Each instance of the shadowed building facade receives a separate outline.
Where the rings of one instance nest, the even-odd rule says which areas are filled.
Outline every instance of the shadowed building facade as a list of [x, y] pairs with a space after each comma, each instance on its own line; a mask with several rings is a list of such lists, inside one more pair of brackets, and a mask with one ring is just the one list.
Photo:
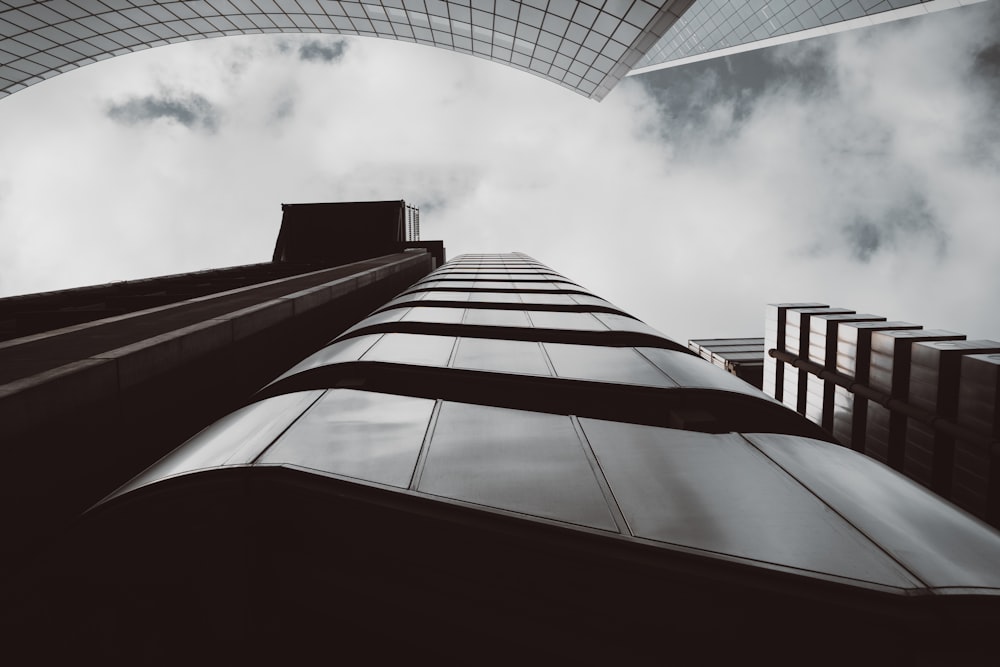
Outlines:
[[[65, 642], [36, 649], [38, 655], [153, 656], [165, 662], [185, 656], [258, 662], [328, 655], [373, 660], [419, 655], [437, 660], [543, 658], [599, 662], [660, 656], [666, 642], [676, 656], [732, 659], [752, 653], [787, 661], [821, 645], [825, 657], [924, 660], [984, 656], [1000, 609], [1000, 534], [869, 458], [826, 441], [820, 428], [531, 257], [514, 254], [460, 256], [422, 277], [257, 391], [240, 405], [90, 509], [32, 569], [34, 612], [21, 627], [23, 638], [58, 632]], [[285, 227], [278, 248], [297, 246]]]

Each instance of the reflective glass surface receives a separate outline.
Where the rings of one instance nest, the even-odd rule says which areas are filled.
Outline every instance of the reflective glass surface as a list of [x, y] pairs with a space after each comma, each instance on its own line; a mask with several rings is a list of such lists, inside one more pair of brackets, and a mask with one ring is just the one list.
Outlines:
[[736, 435], [716, 435], [587, 419], [579, 420], [635, 536], [797, 568], [899, 587], [912, 587], [919, 584], [883, 552], [796, 482], [777, 468]]
[[931, 587], [977, 587], [1000, 588], [1000, 533], [946, 502], [934, 494], [885, 466], [857, 453], [833, 444], [809, 441], [809, 446], [803, 446], [801, 438], [771, 434], [754, 434], [746, 436], [768, 456], [917, 575]]
[[526, 514], [613, 531], [616, 527], [569, 417], [481, 406], [445, 402], [441, 408], [419, 487], [423, 492]]
[[322, 389], [277, 396], [253, 403], [226, 416], [200, 432], [124, 486], [117, 495], [168, 477], [221, 466], [247, 464], [251, 462], [280, 435], [322, 394]]
[[534, 342], [491, 339], [461, 338], [453, 364], [454, 368], [460, 368], [507, 373], [519, 373], [548, 376], [550, 373], [538, 343]]
[[723, 370], [694, 356], [682, 352], [657, 348], [642, 347], [637, 350], [682, 387], [713, 389], [744, 394], [773, 401], [750, 384]]
[[608, 329], [590, 313], [559, 312], [541, 311], [533, 311], [529, 313], [529, 317], [534, 327], [548, 329], [571, 330], [604, 331]]
[[[11, 54], [0, 68], [0, 97], [54, 74], [91, 61], [87, 57], [101, 58], [175, 41], [217, 36], [279, 32], [312, 32], [379, 37], [414, 42], [475, 55], [530, 72], [589, 97], [601, 100], [642, 54], [638, 47], [653, 40], [649, 29], [663, 17], [670, 17], [662, 3], [652, 4], [638, 0], [591, 5], [575, 0], [553, 0], [549, 2], [478, 1], [471, 6], [463, 0], [381, 0], [369, 4], [304, 0], [297, 2], [248, 1], [176, 2], [69, 2], [57, 0], [44, 3], [0, 3], [0, 52]], [[531, 261], [468, 261], [455, 265], [496, 270], [540, 266]]]
[[664, 335], [652, 327], [633, 318], [627, 316], [608, 313], [594, 313], [593, 315], [613, 331], [624, 331], [648, 334], [662, 338], [666, 338]]
[[341, 389], [329, 391], [290, 429], [263, 454], [258, 463], [272, 465], [289, 464], [403, 488], [408, 487], [434, 405], [434, 400]]
[[509, 327], [529, 327], [530, 324], [524, 311], [506, 310], [476, 309], [469, 309], [464, 320], [464, 324], [471, 325]]
[[385, 334], [369, 334], [336, 342], [323, 348], [307, 358], [279, 377], [280, 379], [311, 369], [334, 364], [356, 361]]
[[411, 309], [406, 307], [396, 308], [376, 313], [369, 316], [357, 324], [349, 328], [348, 332], [379, 324], [394, 322], [401, 320]]
[[399, 321], [410, 322], [423, 322], [456, 324], [461, 322], [464, 311], [462, 308], [432, 307], [424, 307], [419, 306], [409, 309], [408, 313]]
[[373, 361], [405, 364], [428, 365], [446, 367], [456, 340], [456, 337], [419, 334], [397, 333], [387, 333], [362, 357], [362, 361]]
[[511, 292], [507, 293], [501, 292], [474, 292], [469, 294], [467, 298], [470, 302], [487, 303], [507, 303], [518, 304], [522, 303], [521, 296], [517, 293]]
[[894, 0], [890, 2], [874, 0], [844, 0], [817, 2], [806, 2], [794, 0], [697, 0], [636, 64], [637, 69], [786, 35], [801, 31], [818, 29], [920, 3], [929, 0]]
[[559, 377], [675, 388], [677, 384], [656, 368], [653, 364], [630, 347], [619, 348], [551, 343], [544, 343], [543, 345]]

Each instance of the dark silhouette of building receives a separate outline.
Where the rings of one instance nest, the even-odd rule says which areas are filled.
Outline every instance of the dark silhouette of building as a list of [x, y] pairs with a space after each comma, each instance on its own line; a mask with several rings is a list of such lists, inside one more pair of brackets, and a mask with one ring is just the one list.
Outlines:
[[[439, 266], [423, 247], [300, 274], [319, 284], [277, 298], [314, 315], [301, 324], [317, 346], [247, 392], [255, 366], [294, 339], [277, 332], [214, 363], [206, 353], [181, 380], [167, 375], [150, 395], [163, 402], [111, 444], [95, 433], [82, 455], [115, 457], [142, 442], [183, 415], [169, 397], [189, 392], [225, 408], [221, 418], [107, 495], [67, 528], [53, 529], [23, 571], [12, 626], [39, 660], [94, 654], [106, 661], [189, 661], [300, 662], [319, 659], [493, 662], [687, 660], [717, 661], [767, 655], [772, 663], [806, 659], [923, 662], [985, 658], [1000, 611], [1000, 534], [877, 462], [831, 442], [821, 428], [526, 254], [465, 255]], [[323, 271], [346, 270], [344, 297], [371, 285], [408, 282], [359, 317], [343, 313]], [[291, 220], [301, 209], [287, 206], [278, 248], [296, 248], [301, 229], [313, 245], [325, 232]], [[211, 382], [217, 374], [249, 374], [231, 387]], [[266, 301], [239, 305], [256, 316], [278, 306]], [[212, 316], [234, 331], [245, 325], [241, 315]], [[99, 489], [89, 471], [74, 499]], [[119, 409], [134, 407], [129, 387], [119, 387]], [[304, 309], [314, 299], [331, 307]]]
[[967, 340], [965, 335], [943, 330], [927, 330], [918, 325], [816, 304], [773, 304], [767, 310], [768, 354], [765, 359], [766, 392], [822, 427], [840, 443], [879, 460], [994, 525], [1000, 527], [1000, 431], [997, 381], [1000, 364], [1000, 342], [988, 340]]

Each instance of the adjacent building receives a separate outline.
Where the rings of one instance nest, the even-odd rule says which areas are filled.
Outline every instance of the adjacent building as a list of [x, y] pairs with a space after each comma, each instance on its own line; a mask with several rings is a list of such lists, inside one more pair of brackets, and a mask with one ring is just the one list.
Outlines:
[[636, 64], [631, 75], [740, 53], [757, 49], [922, 15], [964, 5], [975, 4], [984, 0], [824, 0], [820, 2], [808, 2], [804, 0], [698, 0], [677, 20]]
[[763, 383], [764, 351], [764, 338], [717, 338], [715, 339], [693, 339], [688, 341], [688, 347], [704, 359], [760, 389]]
[[766, 329], [765, 392], [817, 424], [841, 443], [886, 464], [995, 525], [1000, 525], [1000, 470], [998, 466], [997, 393], [996, 384], [1000, 362], [1000, 342], [989, 340], [967, 340], [965, 335], [945, 330], [925, 329], [919, 325], [817, 304], [785, 304], [768, 305]]

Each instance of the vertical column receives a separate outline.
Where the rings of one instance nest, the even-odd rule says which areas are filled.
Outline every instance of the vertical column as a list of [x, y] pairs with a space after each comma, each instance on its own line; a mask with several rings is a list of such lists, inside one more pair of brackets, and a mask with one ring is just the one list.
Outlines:
[[[810, 317], [815, 314], [851, 314], [855, 312], [848, 309], [823, 307], [821, 308], [791, 308], [786, 313], [785, 338], [785, 350], [801, 358], [806, 358], [808, 354], [810, 335]], [[805, 414], [806, 395], [808, 372], [804, 370], [789, 367], [785, 372], [782, 401], [785, 405], [801, 414]]]
[[[840, 324], [846, 322], [875, 321], [884, 322], [886, 318], [869, 314], [858, 314], [836, 313], [830, 314], [819, 313], [811, 315], [808, 354], [808, 360], [823, 366], [826, 370], [837, 371], [837, 357], [838, 329]], [[808, 373], [807, 381], [804, 415], [830, 433], [833, 429], [835, 383]]]
[[991, 448], [988, 443], [1000, 441], [1000, 354], [972, 354], [961, 358], [961, 380], [958, 399], [956, 420], [959, 425], [981, 435], [982, 439], [976, 442], [960, 440], [955, 443], [955, 458], [952, 473], [952, 501], [996, 526], [1000, 526], [1000, 453], [995, 446]]
[[805, 302], [807, 303], [789, 303], [767, 304], [765, 312], [764, 369], [763, 376], [763, 392], [781, 402], [783, 397], [784, 377], [786, 364], [770, 356], [769, 351], [773, 349], [785, 351], [785, 343], [786, 313], [791, 308], [814, 307], [827, 307], [827, 304]]
[[[912, 346], [917, 342], [965, 340], [964, 335], [942, 330], [896, 330], [892, 331], [876, 331], [872, 333], [869, 385], [872, 389], [889, 395], [894, 399], [904, 402], [908, 400], [910, 383]], [[884, 406], [870, 401], [867, 418], [867, 434], [864, 452], [902, 472], [903, 466], [907, 417], [899, 411], [891, 411]]]
[[[1000, 353], [1000, 343], [987, 340], [967, 341], [939, 341], [916, 343], [912, 349], [912, 361], [909, 388], [909, 401], [912, 406], [934, 414], [949, 421], [954, 421], [957, 413], [961, 363], [963, 355], [979, 353]], [[907, 475], [945, 497], [950, 497], [955, 440], [927, 424], [910, 419], [904, 436], [905, 446], [902, 468]]]
[[[873, 332], [887, 330], [918, 330], [923, 328], [919, 325], [898, 321], [885, 322], [845, 322], [838, 327], [837, 344], [836, 371], [843, 375], [854, 378], [857, 384], [864, 385], [869, 384], [869, 377], [871, 353], [871, 340]], [[852, 390], [844, 387], [836, 386], [834, 393], [834, 409], [832, 429], [835, 439], [842, 444], [858, 451], [863, 451], [866, 439], [868, 399], [856, 396]]]

